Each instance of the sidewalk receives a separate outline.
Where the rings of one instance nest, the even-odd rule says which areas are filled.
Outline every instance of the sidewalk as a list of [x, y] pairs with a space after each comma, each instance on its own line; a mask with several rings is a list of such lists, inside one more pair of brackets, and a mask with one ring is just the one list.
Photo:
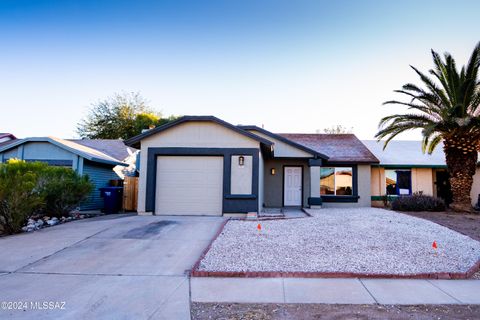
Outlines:
[[405, 279], [353, 279], [334, 278], [330, 279], [296, 278], [195, 278], [191, 277], [191, 302], [263, 303], [311, 303], [334, 304], [389, 304], [406, 305], [429, 304], [480, 304], [480, 280], [427, 280]]

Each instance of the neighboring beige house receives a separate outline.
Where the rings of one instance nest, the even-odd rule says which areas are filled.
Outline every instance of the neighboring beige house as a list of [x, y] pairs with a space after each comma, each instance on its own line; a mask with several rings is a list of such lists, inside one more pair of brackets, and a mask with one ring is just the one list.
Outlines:
[[378, 159], [352, 134], [341, 135], [319, 134], [275, 134], [256, 126], [236, 126], [212, 116], [185, 116], [175, 121], [148, 131], [125, 141], [126, 144], [141, 150], [138, 202], [138, 212], [162, 215], [228, 215], [262, 211], [266, 208], [318, 206], [371, 206], [371, 166], [379, 163]]
[[[383, 200], [385, 195], [394, 196], [411, 194], [417, 192], [442, 198], [449, 204], [451, 201], [451, 193], [446, 166], [445, 157], [442, 144], [438, 145], [431, 155], [422, 152], [421, 147], [421, 141], [400, 141], [394, 140], [389, 142], [387, 148], [383, 151], [383, 142], [379, 142], [372, 140], [363, 140], [363, 142], [381, 162], [377, 165], [372, 167], [371, 187], [372, 203], [373, 206], [383, 206]], [[476, 206], [480, 192], [480, 171], [477, 167], [477, 172], [474, 178], [474, 182], [471, 193], [472, 205]]]

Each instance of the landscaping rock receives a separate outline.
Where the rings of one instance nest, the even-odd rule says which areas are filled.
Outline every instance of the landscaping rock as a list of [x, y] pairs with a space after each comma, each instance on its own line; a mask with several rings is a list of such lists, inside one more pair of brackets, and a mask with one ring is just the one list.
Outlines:
[[[387, 210], [371, 208], [346, 208], [344, 209], [330, 209], [310, 210], [311, 218], [262, 221], [260, 232], [257, 221], [229, 221], [199, 265], [200, 271], [224, 271], [243, 272], [248, 271], [315, 272], [412, 275], [410, 274], [465, 272], [480, 259], [480, 242], [447, 228], [426, 220]], [[435, 240], [438, 248], [434, 249], [432, 245]]]
[[51, 226], [58, 224], [59, 222], [58, 218], [55, 217], [47, 221], [47, 223], [50, 227]]
[[[28, 226], [24, 227], [25, 229], [26, 227], [26, 232], [29, 232], [34, 231], [38, 229], [37, 225], [35, 223], [29, 224], [31, 223], [27, 224], [27, 225]], [[23, 227], [22, 229], [23, 230]]]
[[35, 224], [38, 228], [42, 227], [45, 223], [42, 219], [38, 219], [36, 223]]

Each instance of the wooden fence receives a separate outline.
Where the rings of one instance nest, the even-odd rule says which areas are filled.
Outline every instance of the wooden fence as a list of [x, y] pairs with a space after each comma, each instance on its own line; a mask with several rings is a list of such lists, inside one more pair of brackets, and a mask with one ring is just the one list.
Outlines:
[[123, 210], [126, 211], [137, 211], [138, 197], [138, 177], [132, 177], [126, 176], [125, 175], [123, 187], [124, 185], [123, 194]]

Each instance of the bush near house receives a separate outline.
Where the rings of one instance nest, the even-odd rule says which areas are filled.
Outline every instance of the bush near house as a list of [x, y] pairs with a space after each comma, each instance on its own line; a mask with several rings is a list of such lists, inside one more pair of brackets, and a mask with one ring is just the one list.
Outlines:
[[38, 189], [38, 173], [44, 169], [45, 165], [38, 163], [27, 163], [23, 161], [12, 160], [5, 164], [0, 164], [0, 225], [4, 233], [11, 234], [19, 231], [22, 226], [32, 213], [44, 203]]
[[45, 201], [41, 211], [45, 214], [51, 217], [55, 217], [59, 218], [63, 216], [67, 216], [72, 210], [76, 208], [81, 201], [85, 200], [94, 187], [90, 182], [88, 176], [83, 176], [79, 175], [71, 169], [59, 167], [47, 167], [40, 173], [39, 186], [40, 194]]
[[391, 206], [393, 210], [400, 211], [444, 211], [446, 208], [445, 203], [442, 199], [431, 196], [420, 194], [422, 193], [415, 193], [410, 196], [403, 196], [399, 197], [392, 201]]
[[51, 167], [46, 164], [38, 162], [27, 162], [19, 160], [11, 160], [4, 164], [0, 164], [0, 233], [12, 234], [20, 231], [22, 227], [30, 216], [37, 213], [60, 217], [69, 213], [80, 201], [84, 200], [91, 191], [93, 187], [86, 176], [80, 176], [72, 170], [68, 168], [56, 167]]

